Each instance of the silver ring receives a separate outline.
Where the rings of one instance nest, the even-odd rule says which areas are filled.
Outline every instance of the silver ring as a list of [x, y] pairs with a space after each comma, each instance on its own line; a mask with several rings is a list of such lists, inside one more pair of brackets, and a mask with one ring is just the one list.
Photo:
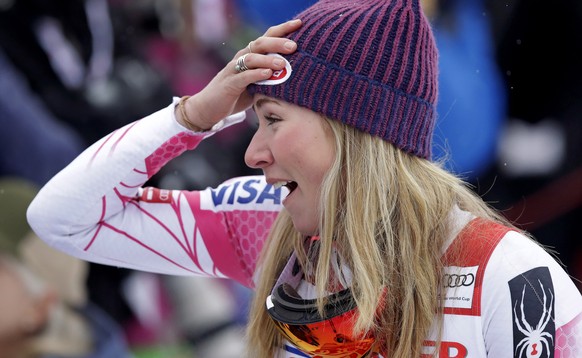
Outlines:
[[249, 51], [249, 53], [253, 53], [252, 49], [252, 45], [253, 41], [250, 41], [247, 46], [247, 47]]
[[241, 56], [236, 60], [235, 69], [236, 72], [239, 73], [243, 72], [249, 69], [245, 63], [245, 59], [247, 55], [250, 55], [248, 53]]

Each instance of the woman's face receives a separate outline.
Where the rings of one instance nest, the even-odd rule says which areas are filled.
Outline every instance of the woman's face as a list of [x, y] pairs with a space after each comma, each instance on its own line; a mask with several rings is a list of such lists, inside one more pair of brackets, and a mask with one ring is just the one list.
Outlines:
[[335, 157], [334, 140], [332, 131], [328, 123], [318, 114], [308, 109], [262, 95], [256, 95], [254, 101], [254, 108], [259, 120], [259, 127], [247, 149], [245, 157], [245, 162], [249, 167], [262, 169], [268, 183], [274, 185], [284, 185], [289, 189], [289, 193], [282, 203], [290, 214], [296, 229], [305, 235], [317, 234], [320, 213], [318, 208], [322, 181], [332, 164]]

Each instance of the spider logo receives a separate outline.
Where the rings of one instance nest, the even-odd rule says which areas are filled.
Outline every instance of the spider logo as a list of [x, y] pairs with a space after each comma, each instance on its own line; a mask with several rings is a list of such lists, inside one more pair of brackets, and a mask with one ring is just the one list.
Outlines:
[[[546, 352], [546, 356], [550, 358], [550, 339], [552, 348], [554, 344], [554, 337], [549, 333], [545, 329], [552, 318], [553, 295], [550, 289], [550, 301], [548, 305], [546, 291], [542, 283], [538, 279], [543, 295], [543, 312], [535, 328], [526, 320], [524, 309], [524, 297], [526, 288], [525, 284], [522, 292], [522, 296], [520, 306], [520, 319], [518, 319], [516, 308], [518, 301], [515, 302], [513, 310], [514, 312], [514, 319], [516, 326], [525, 337], [517, 344], [516, 348], [519, 352], [516, 357], [538, 358], [542, 357], [542, 353]], [[523, 355], [525, 351], [525, 356]]]

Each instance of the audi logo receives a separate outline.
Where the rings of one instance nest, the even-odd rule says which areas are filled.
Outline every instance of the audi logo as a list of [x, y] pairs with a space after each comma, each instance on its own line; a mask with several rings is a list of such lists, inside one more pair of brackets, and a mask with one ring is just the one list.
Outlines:
[[444, 274], [443, 279], [443, 286], [447, 288], [467, 287], [472, 285], [475, 280], [475, 276], [471, 272], [467, 274]]

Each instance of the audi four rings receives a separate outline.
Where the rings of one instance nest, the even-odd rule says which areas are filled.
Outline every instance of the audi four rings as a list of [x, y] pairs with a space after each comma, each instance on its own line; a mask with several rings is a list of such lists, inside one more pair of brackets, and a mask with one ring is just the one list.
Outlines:
[[443, 277], [443, 286], [448, 288], [465, 287], [471, 286], [475, 281], [475, 276], [471, 272], [467, 274], [445, 274]]

